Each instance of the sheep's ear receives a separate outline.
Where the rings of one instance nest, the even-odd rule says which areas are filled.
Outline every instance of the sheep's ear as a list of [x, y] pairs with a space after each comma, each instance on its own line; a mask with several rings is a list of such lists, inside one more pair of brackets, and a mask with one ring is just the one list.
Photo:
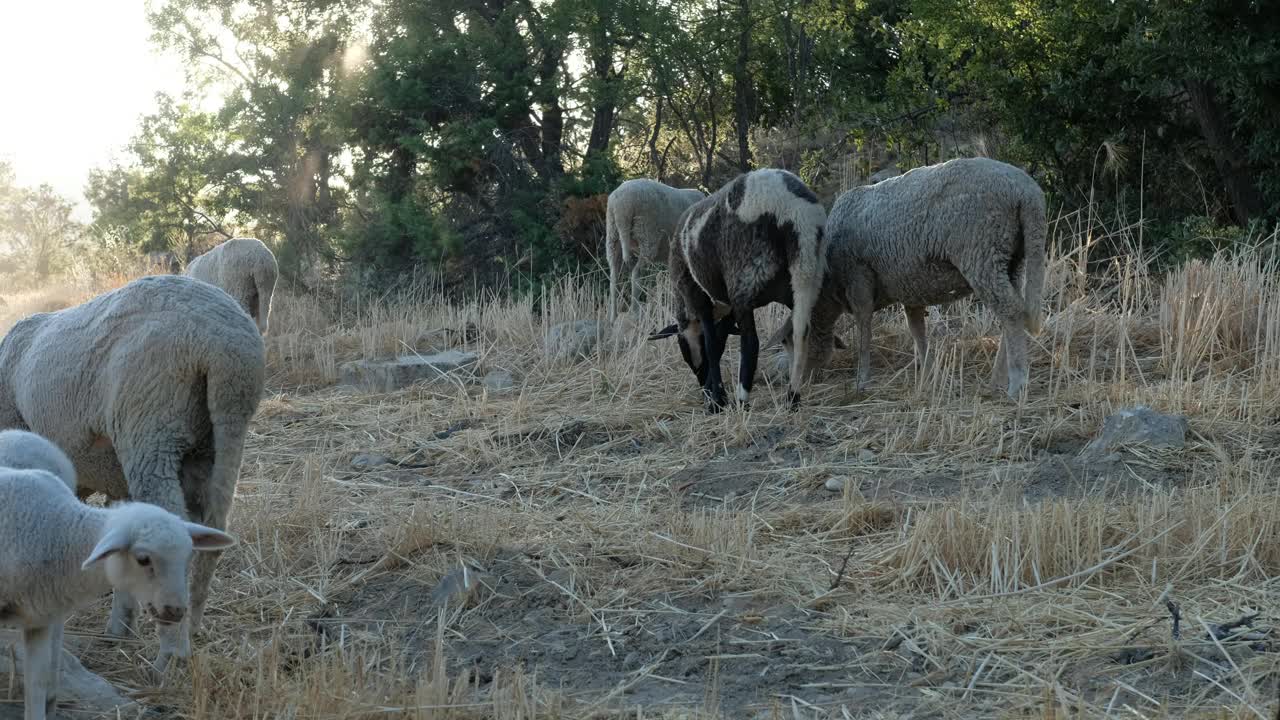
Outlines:
[[233, 536], [219, 530], [198, 524], [187, 522], [185, 524], [192, 540], [194, 549], [198, 551], [209, 551], [226, 549], [237, 544], [237, 539]]
[[650, 340], [658, 340], [667, 338], [677, 334], [679, 329], [677, 324], [674, 323], [651, 335], [647, 338]]
[[88, 558], [82, 564], [82, 570], [86, 570], [112, 553], [128, 551], [131, 543], [128, 533], [122, 529], [115, 529], [110, 531], [100, 539]]

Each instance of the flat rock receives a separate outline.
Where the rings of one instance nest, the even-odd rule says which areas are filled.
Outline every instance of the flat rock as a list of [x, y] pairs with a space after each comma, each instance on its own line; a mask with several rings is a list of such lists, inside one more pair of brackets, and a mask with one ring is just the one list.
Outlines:
[[839, 493], [843, 492], [850, 482], [848, 477], [841, 476], [829, 478], [825, 483], [824, 486], [827, 491], [835, 493]]
[[419, 383], [431, 383], [451, 380], [450, 375], [469, 368], [478, 361], [477, 353], [453, 350], [427, 355], [406, 355], [384, 360], [364, 360], [345, 363], [339, 367], [339, 384], [353, 386], [369, 392], [391, 392]]
[[[121, 693], [103, 678], [87, 670], [74, 655], [64, 649], [61, 653], [60, 667], [61, 671], [60, 687], [58, 693], [59, 707], [48, 718], [93, 718], [97, 717], [126, 718], [142, 717], [145, 709]], [[11, 662], [11, 646], [19, 668], [16, 677], [21, 677], [22, 656], [21, 643], [17, 641], [16, 632], [0, 633], [0, 677], [9, 677], [15, 670]], [[0, 720], [19, 720], [23, 718], [22, 692], [20, 683], [15, 683], [13, 696], [7, 699], [17, 702], [0, 702]], [[5, 697], [0, 690], [0, 698]]]
[[497, 370], [495, 369], [486, 374], [482, 381], [483, 386], [491, 392], [503, 392], [511, 390], [515, 387], [515, 380], [511, 373], [504, 370]]
[[353, 457], [350, 464], [353, 468], [360, 469], [369, 469], [384, 465], [391, 464], [392, 460], [388, 456], [377, 453], [360, 453]]
[[545, 349], [549, 357], [556, 360], [574, 360], [589, 356], [595, 349], [598, 343], [600, 334], [600, 324], [594, 320], [579, 320], [554, 325], [547, 331], [545, 339]]
[[1181, 448], [1185, 446], [1188, 425], [1185, 416], [1162, 414], [1145, 405], [1119, 411], [1107, 417], [1098, 436], [1085, 447], [1081, 454], [1102, 457], [1124, 446], [1139, 445], [1167, 448]]

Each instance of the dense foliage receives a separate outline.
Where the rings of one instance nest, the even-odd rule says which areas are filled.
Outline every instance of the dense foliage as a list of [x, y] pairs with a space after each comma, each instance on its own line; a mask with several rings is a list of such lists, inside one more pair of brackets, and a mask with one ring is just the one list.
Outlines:
[[312, 269], [345, 267], [368, 279], [387, 279], [417, 264], [527, 280], [589, 260], [599, 251], [601, 195], [624, 177], [641, 175], [712, 190], [741, 169], [769, 165], [795, 169], [830, 201], [839, 190], [892, 162], [903, 168], [961, 155], [986, 154], [1028, 167], [1061, 205], [1106, 204], [1106, 210], [1149, 223], [1148, 237], [1182, 253], [1189, 227], [1250, 226], [1280, 213], [1280, 13], [1248, 0], [407, 0], [151, 0], [154, 42], [185, 60], [191, 91], [186, 98], [161, 98], [156, 112], [142, 122], [125, 163], [95, 171], [88, 188], [96, 237], [128, 238], [150, 250], [190, 251], [229, 233], [255, 234], [276, 244], [287, 276], [301, 282]]

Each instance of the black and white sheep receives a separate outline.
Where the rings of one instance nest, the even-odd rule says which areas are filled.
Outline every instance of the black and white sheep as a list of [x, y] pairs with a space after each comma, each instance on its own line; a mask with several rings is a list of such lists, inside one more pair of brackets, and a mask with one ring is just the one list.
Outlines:
[[[811, 320], [810, 370], [825, 366], [832, 350], [834, 324], [844, 312], [852, 314], [859, 329], [859, 384], [867, 385], [870, 375], [871, 318], [876, 309], [903, 304], [919, 362], [924, 363], [927, 352], [925, 317], [928, 306], [947, 303], [972, 294], [994, 311], [1001, 323], [1003, 334], [992, 375], [993, 385], [1005, 378], [1009, 397], [1018, 397], [1028, 379], [1027, 335], [1038, 333], [1041, 322], [1041, 299], [1045, 268], [1047, 225], [1044, 193], [1035, 181], [1021, 169], [989, 158], [956, 159], [915, 169], [868, 186], [854, 188], [837, 198], [826, 225], [829, 237], [828, 268], [822, 292]], [[785, 322], [769, 344], [785, 340], [789, 328]]]
[[206, 253], [195, 258], [187, 266], [185, 274], [220, 288], [236, 300], [255, 321], [262, 335], [267, 335], [273, 294], [278, 276], [278, 263], [273, 253], [260, 240], [248, 238], [235, 238], [222, 243]]
[[[265, 348], [256, 325], [227, 294], [207, 284], [182, 276], [145, 277], [79, 306], [29, 317], [16, 324], [0, 342], [0, 428], [27, 429], [48, 438], [69, 454], [77, 473], [81, 498], [97, 491], [114, 500], [130, 499], [154, 504], [179, 516], [219, 529], [226, 528], [239, 473], [248, 425], [260, 402], [265, 381]], [[199, 627], [218, 553], [207, 553], [196, 559], [192, 575], [192, 607], [181, 628], [160, 626], [161, 655], [188, 656], [190, 630]], [[108, 632], [121, 636], [132, 631], [136, 604], [127, 592], [116, 592]]]
[[793, 341], [799, 351], [793, 355], [788, 400], [796, 406], [804, 380], [809, 317], [821, 288], [826, 259], [825, 210], [813, 192], [795, 175], [779, 169], [762, 169], [740, 175], [715, 193], [692, 206], [681, 216], [677, 237], [670, 250], [670, 269], [676, 300], [676, 323], [651, 336], [655, 339], [677, 335], [682, 356], [703, 387], [708, 410], [715, 413], [724, 406], [726, 398], [719, 364], [729, 334], [740, 334], [742, 351], [737, 399], [745, 405], [753, 386], [760, 348], [753, 311], [776, 301], [791, 307], [795, 319]]
[[678, 219], [687, 208], [706, 196], [700, 190], [675, 188], [651, 179], [633, 179], [622, 183], [609, 195], [606, 208], [606, 254], [610, 272], [609, 314], [611, 323], [617, 316], [617, 296], [621, 273], [629, 266], [631, 299], [631, 307], [638, 307], [640, 298], [640, 274], [645, 263], [663, 263], [668, 256], [670, 239], [674, 235]]
[[7, 432], [0, 450], [0, 624], [22, 630], [25, 720], [43, 720], [54, 706], [58, 692], [64, 623], [71, 614], [113, 589], [137, 597], [160, 622], [173, 623], [183, 618], [189, 604], [187, 572], [193, 550], [216, 551], [235, 544], [235, 539], [224, 532], [186, 521], [158, 507], [143, 503], [126, 503], [99, 509], [79, 502], [71, 490], [75, 485], [74, 471], [67, 477], [71, 462], [57, 447], [33, 433]]

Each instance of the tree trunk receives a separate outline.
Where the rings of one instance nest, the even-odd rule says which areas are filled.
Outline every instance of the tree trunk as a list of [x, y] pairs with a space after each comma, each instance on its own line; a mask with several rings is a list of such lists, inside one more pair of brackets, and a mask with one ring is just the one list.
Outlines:
[[664, 161], [657, 148], [657, 142], [659, 138], [663, 120], [664, 99], [660, 94], [657, 98], [653, 128], [648, 140], [648, 145], [651, 165], [655, 174], [655, 178], [660, 182], [663, 181]]
[[735, 124], [738, 146], [738, 164], [740, 173], [750, 171], [752, 162], [749, 144], [750, 118], [750, 99], [751, 87], [748, 66], [750, 50], [751, 21], [749, 0], [738, 0], [739, 7], [738, 20], [739, 24], [738, 51], [734, 72], [735, 114]]
[[594, 156], [607, 153], [616, 117], [616, 89], [621, 80], [615, 73], [613, 67], [613, 56], [614, 44], [608, 33], [609, 17], [604, 10], [609, 4], [604, 2], [597, 26], [591, 34], [590, 49], [593, 73], [597, 83], [597, 91], [593, 99], [592, 124], [586, 154], [589, 161]]
[[564, 111], [560, 101], [559, 89], [556, 81], [564, 54], [564, 47], [545, 48], [539, 70], [539, 103], [541, 110], [541, 150], [542, 158], [541, 169], [544, 179], [552, 180], [564, 174], [562, 149], [564, 129]]
[[1264, 210], [1264, 201], [1256, 186], [1243, 151], [1235, 141], [1221, 104], [1217, 100], [1215, 88], [1209, 81], [1189, 80], [1184, 83], [1189, 95], [1191, 106], [1203, 136], [1206, 141], [1231, 201], [1233, 214], [1237, 223], [1245, 227], [1251, 218], [1257, 217]]

